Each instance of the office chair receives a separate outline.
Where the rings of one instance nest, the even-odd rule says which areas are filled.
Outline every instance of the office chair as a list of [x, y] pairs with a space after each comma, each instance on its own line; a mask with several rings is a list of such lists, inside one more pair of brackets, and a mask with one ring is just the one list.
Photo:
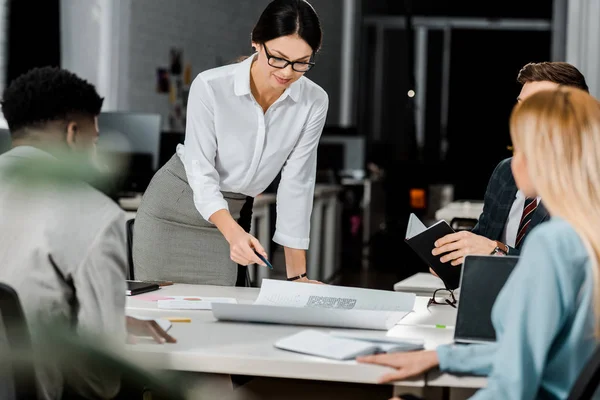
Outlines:
[[583, 369], [570, 392], [568, 400], [585, 400], [592, 399], [596, 391], [600, 386], [600, 346], [597, 347], [594, 353]]
[[134, 224], [135, 220], [134, 217], [126, 222], [127, 245], [128, 267], [128, 273], [127, 280], [134, 280], [134, 269], [132, 253], [133, 237]]
[[16, 400], [37, 399], [37, 387], [34, 364], [32, 358], [33, 354], [30, 336], [23, 310], [18, 296], [14, 289], [6, 284], [0, 282], [0, 317], [5, 330], [5, 334], [10, 356], [6, 362], [10, 362], [13, 377], [15, 396]]

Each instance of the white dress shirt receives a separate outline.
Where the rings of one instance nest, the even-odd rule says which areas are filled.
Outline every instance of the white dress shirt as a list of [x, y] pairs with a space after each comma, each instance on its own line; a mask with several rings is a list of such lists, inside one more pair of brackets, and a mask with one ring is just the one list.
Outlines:
[[221, 191], [238, 193], [254, 197], [264, 191], [281, 170], [282, 174], [277, 195], [277, 222], [273, 241], [289, 248], [308, 249], [317, 157], [317, 147], [325, 122], [328, 106], [328, 97], [325, 91], [316, 84], [304, 77], [293, 83], [265, 113], [253, 97], [250, 87], [250, 69], [255, 55], [242, 62], [201, 72], [193, 81], [188, 99], [185, 144], [178, 147], [177, 152], [185, 167], [188, 180], [194, 194], [194, 203], [201, 216], [208, 221], [211, 215], [220, 209], [229, 209]]
[[[520, 223], [524, 209], [525, 202], [526, 198], [524, 194], [519, 190], [518, 190], [515, 196], [515, 199], [511, 207], [508, 218], [502, 237], [502, 243], [514, 248], [516, 244], [516, 240]], [[539, 205], [540, 197], [537, 197], [537, 205]]]

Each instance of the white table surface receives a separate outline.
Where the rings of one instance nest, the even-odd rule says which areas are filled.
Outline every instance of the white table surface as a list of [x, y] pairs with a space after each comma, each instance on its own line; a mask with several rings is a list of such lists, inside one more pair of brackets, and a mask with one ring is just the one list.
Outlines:
[[[375, 384], [380, 377], [393, 369], [371, 365], [359, 364], [354, 361], [336, 361], [279, 350], [273, 346], [274, 342], [284, 337], [298, 332], [309, 327], [279, 325], [221, 322], [217, 322], [210, 311], [182, 310], [158, 310], [156, 301], [139, 300], [144, 294], [127, 298], [127, 314], [150, 317], [186, 316], [191, 318], [191, 323], [173, 323], [170, 333], [179, 341], [175, 344], [139, 343], [128, 347], [128, 358], [147, 367], [171, 370], [224, 374], [232, 374], [327, 381]], [[235, 297], [240, 302], [253, 303], [260, 289], [253, 288], [219, 287], [177, 284], [145, 295], [160, 296], [178, 295], [188, 296]], [[401, 386], [412, 386], [423, 387], [425, 383], [424, 377], [395, 383]], [[330, 327], [322, 330], [331, 331]]]
[[[224, 374], [232, 374], [327, 381], [373, 384], [390, 369], [378, 366], [359, 364], [353, 361], [336, 361], [284, 351], [273, 347], [275, 341], [309, 327], [282, 325], [227, 322], [218, 322], [213, 316], [211, 311], [187, 310], [163, 310], [157, 308], [157, 302], [146, 300], [158, 296], [187, 296], [232, 297], [241, 303], [252, 303], [258, 295], [259, 288], [245, 288], [176, 284], [153, 292], [127, 298], [127, 314], [156, 318], [163, 317], [191, 317], [190, 323], [173, 323], [170, 333], [179, 341], [175, 344], [158, 345], [149, 341], [128, 346], [128, 358], [145, 366], [159, 369]], [[417, 297], [414, 312], [409, 314], [395, 327], [388, 331], [388, 336], [424, 339], [426, 349], [435, 349], [438, 345], [452, 343], [457, 309], [443, 305], [433, 305], [427, 308], [428, 297]], [[465, 388], [479, 388], [485, 385], [485, 378], [475, 377], [464, 377], [432, 371], [427, 376], [394, 383], [398, 386], [439, 386]], [[434, 325], [445, 325], [445, 329], [435, 328]], [[331, 328], [310, 328], [327, 331]]]
[[428, 272], [420, 272], [394, 284], [394, 290], [402, 292], [415, 293], [419, 296], [431, 296], [435, 290], [445, 287], [441, 279]]

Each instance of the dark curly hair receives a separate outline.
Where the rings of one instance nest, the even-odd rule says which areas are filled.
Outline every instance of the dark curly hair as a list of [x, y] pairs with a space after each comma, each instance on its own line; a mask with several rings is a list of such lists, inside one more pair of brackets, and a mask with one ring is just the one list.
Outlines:
[[66, 70], [54, 67], [42, 67], [33, 69], [18, 77], [6, 88], [1, 103], [2, 111], [13, 136], [18, 136], [23, 128], [38, 126], [50, 121], [65, 119], [73, 115], [78, 115], [94, 117], [100, 113], [103, 101], [93, 85]]

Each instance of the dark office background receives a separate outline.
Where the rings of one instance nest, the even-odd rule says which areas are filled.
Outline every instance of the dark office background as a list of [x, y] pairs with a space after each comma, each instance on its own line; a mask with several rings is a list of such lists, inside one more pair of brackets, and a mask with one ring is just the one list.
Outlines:
[[[388, 257], [398, 255], [398, 242], [402, 242], [408, 212], [417, 211], [423, 215], [436, 210], [414, 210], [409, 203], [409, 192], [412, 187], [427, 189], [433, 184], [448, 184], [454, 186], [454, 199], [482, 199], [491, 171], [500, 160], [509, 156], [508, 117], [520, 89], [516, 81], [518, 70], [527, 63], [551, 60], [551, 31], [521, 31], [452, 29], [447, 133], [448, 147], [444, 158], [441, 150], [441, 108], [443, 36], [441, 30], [430, 30], [428, 36], [426, 80], [424, 143], [422, 152], [418, 151], [415, 130], [415, 99], [407, 96], [409, 90], [416, 89], [414, 72], [416, 31], [412, 27], [413, 17], [470, 17], [494, 20], [506, 18], [552, 20], [552, 1], [545, 0], [488, 2], [474, 1], [449, 2], [444, 0], [362, 0], [361, 19], [376, 16], [395, 16], [405, 20], [407, 29], [386, 29], [381, 93], [373, 93], [375, 80], [374, 59], [377, 45], [375, 28], [358, 21], [356, 50], [358, 63], [354, 71], [355, 92], [353, 108], [356, 126], [342, 130], [337, 125], [339, 118], [341, 23], [340, 12], [333, 2], [319, 8], [320, 2], [314, 1], [324, 20], [326, 45], [315, 72], [310, 77], [329, 91], [331, 109], [324, 135], [339, 134], [362, 136], [366, 138], [366, 161], [384, 168], [386, 172], [383, 184], [385, 200], [380, 203], [385, 213], [385, 228], [371, 232], [371, 254], [375, 265], [386, 265]], [[31, 12], [32, 2], [28, 0], [8, 0], [7, 83], [33, 66], [60, 65], [60, 0], [47, 0], [35, 3], [36, 13]], [[360, 212], [361, 193], [343, 194], [342, 203], [346, 214], [341, 227], [347, 230], [349, 218]], [[330, 147], [326, 152], [321, 151], [318, 163], [322, 169], [340, 169], [343, 158], [336, 148]], [[360, 265], [361, 241], [355, 237], [356, 242], [345, 241], [343, 247], [353, 250], [344, 256], [343, 265], [357, 261]], [[163, 135], [161, 159], [167, 160], [181, 138], [179, 134]], [[376, 139], [372, 130], [374, 114], [372, 108], [377, 95], [381, 103], [380, 136]], [[401, 246], [401, 257], [415, 257], [410, 251]], [[143, 3], [137, 3], [136, 16], [145, 11]], [[322, 172], [318, 177], [331, 181], [331, 174]], [[214, 66], [214, 59], [207, 60], [205, 64]], [[222, 56], [229, 60], [234, 54]], [[407, 275], [415, 271], [402, 271]]]
[[[511, 155], [506, 147], [511, 144], [508, 129], [508, 118], [520, 89], [515, 77], [525, 63], [550, 60], [551, 32], [452, 29], [451, 48], [448, 123], [447, 131], [448, 147], [445, 161], [440, 158], [440, 127], [442, 48], [442, 31], [428, 31], [427, 87], [425, 126], [425, 148], [422, 154], [417, 154], [414, 123], [414, 99], [406, 96], [407, 91], [415, 88], [413, 70], [414, 32], [407, 30], [386, 30], [382, 120], [382, 136], [380, 141], [371, 141], [369, 159], [392, 168], [400, 168], [408, 163], [412, 172], [416, 165], [423, 169], [416, 179], [424, 179], [433, 183], [450, 183], [455, 185], [455, 199], [482, 199], [490, 173], [500, 160]], [[412, 16], [454, 16], [458, 17], [552, 19], [552, 1], [452, 2], [430, 0], [410, 1], [363, 0], [363, 16], [381, 15]], [[373, 116], [369, 111], [368, 103], [372, 102], [373, 72], [371, 68], [376, 44], [374, 27], [365, 27], [362, 34], [358, 120], [359, 132], [365, 132], [368, 138]]]
[[7, 5], [7, 26], [8, 42], [6, 50], [7, 59], [6, 82], [7, 86], [15, 78], [33, 68], [43, 66], [60, 66], [60, 0], [46, 0], [42, 1], [22, 0], [8, 0]]

